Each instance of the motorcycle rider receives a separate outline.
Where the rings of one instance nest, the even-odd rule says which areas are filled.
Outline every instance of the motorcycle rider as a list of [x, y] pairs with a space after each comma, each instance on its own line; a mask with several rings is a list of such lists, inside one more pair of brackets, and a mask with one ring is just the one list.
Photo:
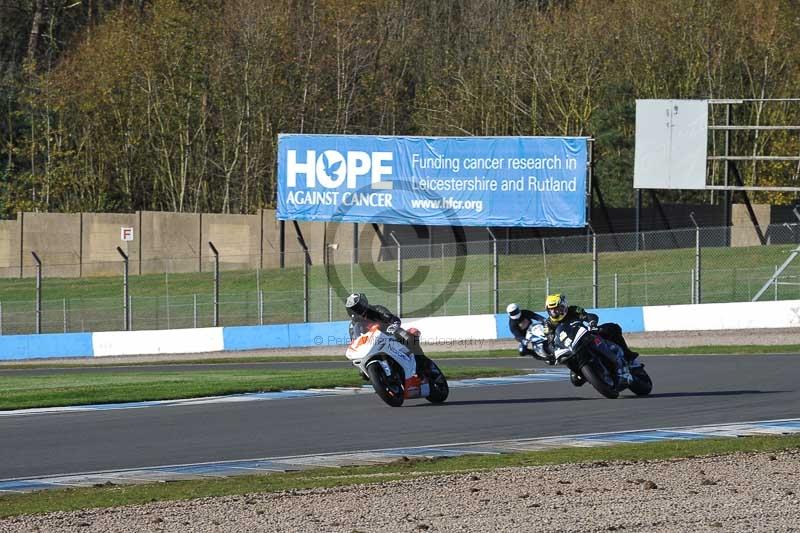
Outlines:
[[533, 321], [544, 323], [546, 318], [532, 311], [525, 309], [521, 309], [517, 303], [511, 303], [507, 306], [506, 311], [509, 317], [509, 329], [512, 335], [519, 344], [518, 352], [520, 356], [532, 356], [538, 359], [547, 361], [550, 364], [554, 364], [554, 357], [551, 355], [545, 358], [541, 357], [534, 351], [530, 349], [525, 341], [526, 332]]
[[[610, 361], [622, 379], [629, 379], [627, 362], [634, 360], [639, 354], [630, 349], [622, 334], [622, 329], [618, 324], [609, 322], [598, 326], [599, 316], [588, 312], [584, 308], [574, 305], [568, 305], [566, 297], [559, 293], [547, 295], [545, 306], [548, 316], [544, 326], [544, 332], [547, 337], [546, 350], [550, 353], [554, 352], [553, 345], [555, 331], [559, 323], [565, 320], [581, 320], [589, 323], [590, 327], [596, 328], [599, 335], [603, 338], [616, 344], [623, 350], [623, 361]], [[582, 386], [585, 382], [583, 376], [570, 372], [570, 380], [576, 386]]]
[[353, 293], [347, 297], [345, 304], [346, 309], [351, 319], [349, 330], [351, 341], [368, 330], [375, 323], [382, 332], [393, 337], [411, 350], [415, 357], [418, 374], [432, 377], [432, 362], [422, 351], [419, 341], [419, 334], [410, 332], [401, 327], [401, 319], [395, 315], [387, 308], [381, 305], [370, 305], [365, 293]]

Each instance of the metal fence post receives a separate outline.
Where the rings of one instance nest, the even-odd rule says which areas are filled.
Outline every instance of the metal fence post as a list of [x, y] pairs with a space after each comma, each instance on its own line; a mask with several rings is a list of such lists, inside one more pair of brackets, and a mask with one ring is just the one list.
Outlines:
[[130, 330], [129, 301], [129, 258], [119, 246], [115, 247], [123, 260], [123, 309], [124, 326], [125, 331]]
[[169, 271], [173, 262], [170, 260], [167, 265], [168, 265], [165, 272], [165, 309], [166, 321], [167, 325], [166, 329], [170, 329], [170, 311], [169, 288]]
[[497, 239], [490, 227], [486, 228], [492, 239], [492, 254], [493, 284], [493, 313], [498, 315], [499, 303], [499, 269], [498, 254]]
[[129, 317], [128, 326], [128, 330], [132, 330], [133, 319], [132, 318], [133, 314], [132, 311], [132, 296], [128, 295], [128, 319]]
[[598, 306], [599, 285], [598, 278], [598, 259], [597, 240], [597, 236], [591, 225], [588, 225], [588, 229], [591, 231], [592, 237], [592, 288], [593, 286], [592, 295], [593, 308], [597, 308]]
[[614, 308], [618, 307], [618, 274], [614, 272]]
[[218, 327], [219, 323], [219, 284], [220, 280], [219, 267], [219, 252], [210, 240], [208, 244], [214, 254], [214, 281], [213, 304], [213, 327]]
[[701, 262], [700, 239], [700, 228], [696, 221], [693, 212], [689, 215], [692, 222], [695, 226], [695, 238], [696, 236], [695, 251], [695, 304], [699, 304], [702, 302], [701, 291]]
[[693, 304], [695, 303], [695, 268], [691, 269], [690, 284], [690, 303]]
[[42, 294], [42, 262], [38, 255], [32, 251], [31, 253], [36, 263], [36, 283], [35, 287], [36, 291], [35, 314], [35, 326], [37, 335], [41, 333], [42, 305], [41, 292]]
[[303, 320], [305, 323], [309, 322], [309, 262], [307, 250], [304, 255], [303, 268]]
[[338, 248], [338, 243], [331, 243], [326, 245], [326, 254], [325, 258], [326, 268], [326, 279], [328, 287], [328, 320], [333, 322], [333, 295], [334, 291], [331, 282], [331, 277], [330, 272], [331, 268], [334, 268], [331, 256], [333, 251], [334, 253]]
[[778, 299], [778, 267], [779, 266], [775, 265], [774, 270], [775, 270], [774, 279], [774, 300], [777, 301]]
[[390, 236], [395, 243], [397, 248], [397, 269], [396, 273], [397, 293], [396, 298], [397, 316], [402, 317], [402, 293], [403, 287], [402, 280], [402, 248], [394, 232], [390, 232]]
[[263, 325], [263, 294], [263, 290], [260, 289], [258, 292], [259, 298], [259, 325]]
[[303, 322], [309, 322], [309, 267], [311, 260], [309, 250], [299, 231], [299, 226], [296, 225], [297, 233], [297, 240], [304, 252], [303, 271]]

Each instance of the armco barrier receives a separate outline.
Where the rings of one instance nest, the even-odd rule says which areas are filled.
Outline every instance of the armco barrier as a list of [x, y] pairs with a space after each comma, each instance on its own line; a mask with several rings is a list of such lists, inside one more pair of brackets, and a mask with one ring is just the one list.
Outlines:
[[[0, 360], [152, 354], [211, 352], [217, 351], [324, 346], [342, 346], [348, 342], [348, 323], [344, 321], [325, 323], [303, 323], [257, 326], [227, 327], [146, 331], [0, 336]], [[602, 322], [618, 322], [625, 332], [660, 331], [681, 331], [748, 328], [776, 328], [800, 326], [800, 300], [783, 301], [617, 308], [590, 310], [598, 314]], [[415, 327], [422, 331], [422, 342], [442, 344], [461, 341], [503, 339], [511, 338], [506, 314], [409, 319], [403, 322], [405, 327]]]
[[68, 333], [60, 334], [23, 335], [0, 336], [0, 360], [15, 360], [39, 358], [89, 357], [93, 355], [92, 342], [92, 333]]

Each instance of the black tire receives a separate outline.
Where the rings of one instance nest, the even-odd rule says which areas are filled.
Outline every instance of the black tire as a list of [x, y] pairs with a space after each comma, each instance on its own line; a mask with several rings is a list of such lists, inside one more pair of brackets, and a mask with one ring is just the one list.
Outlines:
[[430, 387], [431, 387], [430, 394], [425, 398], [432, 403], [443, 403], [447, 398], [449, 394], [449, 386], [445, 376], [435, 363], [431, 362], [431, 368], [436, 370], [437, 375], [435, 379], [431, 380]]
[[645, 368], [638, 367], [630, 370], [633, 380], [633, 381], [628, 388], [638, 396], [644, 396], [649, 395], [652, 390], [652, 380], [644, 369]]
[[603, 374], [603, 370], [595, 367], [600, 366], [598, 362], [592, 362], [581, 367], [581, 373], [590, 384], [600, 393], [605, 397], [610, 399], [614, 399], [618, 397], [619, 393], [601, 377]]
[[367, 373], [376, 394], [388, 405], [394, 407], [401, 407], [404, 401], [404, 398], [402, 386], [391, 385], [381, 365], [376, 362], [367, 366]]

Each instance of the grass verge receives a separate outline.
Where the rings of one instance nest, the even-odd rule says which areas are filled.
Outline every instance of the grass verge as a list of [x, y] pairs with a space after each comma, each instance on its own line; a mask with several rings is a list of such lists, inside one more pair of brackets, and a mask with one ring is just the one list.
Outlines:
[[[0, 365], [0, 372], [4, 369], [67, 368], [74, 368], [92, 366], [118, 366], [191, 365], [239, 364], [256, 363], [285, 363], [342, 362], [346, 360], [341, 355], [308, 355], [262, 356], [254, 355], [238, 357], [193, 359], [190, 357], [171, 360], [153, 361], [137, 361], [114, 364], [113, 359], [96, 358], [77, 361], [63, 361], [55, 362], [43, 360], [38, 361], [5, 363]], [[800, 354], [800, 345], [721, 345], [666, 348], [642, 347], [631, 346], [633, 349], [644, 355], [749, 355], [772, 354]], [[514, 358], [519, 357], [515, 349], [496, 349], [494, 350], [458, 351], [448, 352], [427, 352], [434, 360], [447, 359], [469, 359]]]
[[[299, 389], [361, 386], [364, 382], [355, 369], [263, 370], [247, 370], [171, 371], [166, 368], [158, 371], [126, 372], [106, 372], [102, 373], [77, 371], [47, 375], [0, 375], [0, 410], [156, 400], [203, 397], [252, 392], [261, 392]], [[520, 373], [517, 369], [486, 367], [468, 367], [442, 365], [442, 369], [449, 379], [459, 379], [510, 375]]]
[[773, 354], [800, 354], [800, 345], [739, 345], [697, 346], [673, 348], [635, 348], [639, 353], [647, 355], [750, 355]]
[[645, 461], [747, 452], [771, 452], [800, 448], [800, 435], [779, 437], [769, 436], [713, 439], [692, 441], [671, 441], [642, 444], [624, 444], [607, 447], [587, 448], [568, 448], [492, 456], [476, 455], [421, 461], [402, 461], [388, 465], [317, 469], [302, 472], [241, 476], [218, 480], [184, 481], [127, 486], [108, 486], [44, 491], [35, 493], [0, 496], [0, 517], [95, 508], [105, 508], [126, 505], [253, 493], [279, 492], [288, 490], [322, 488], [391, 481], [417, 476], [483, 471], [506, 467], [530, 466], [605, 461]]

